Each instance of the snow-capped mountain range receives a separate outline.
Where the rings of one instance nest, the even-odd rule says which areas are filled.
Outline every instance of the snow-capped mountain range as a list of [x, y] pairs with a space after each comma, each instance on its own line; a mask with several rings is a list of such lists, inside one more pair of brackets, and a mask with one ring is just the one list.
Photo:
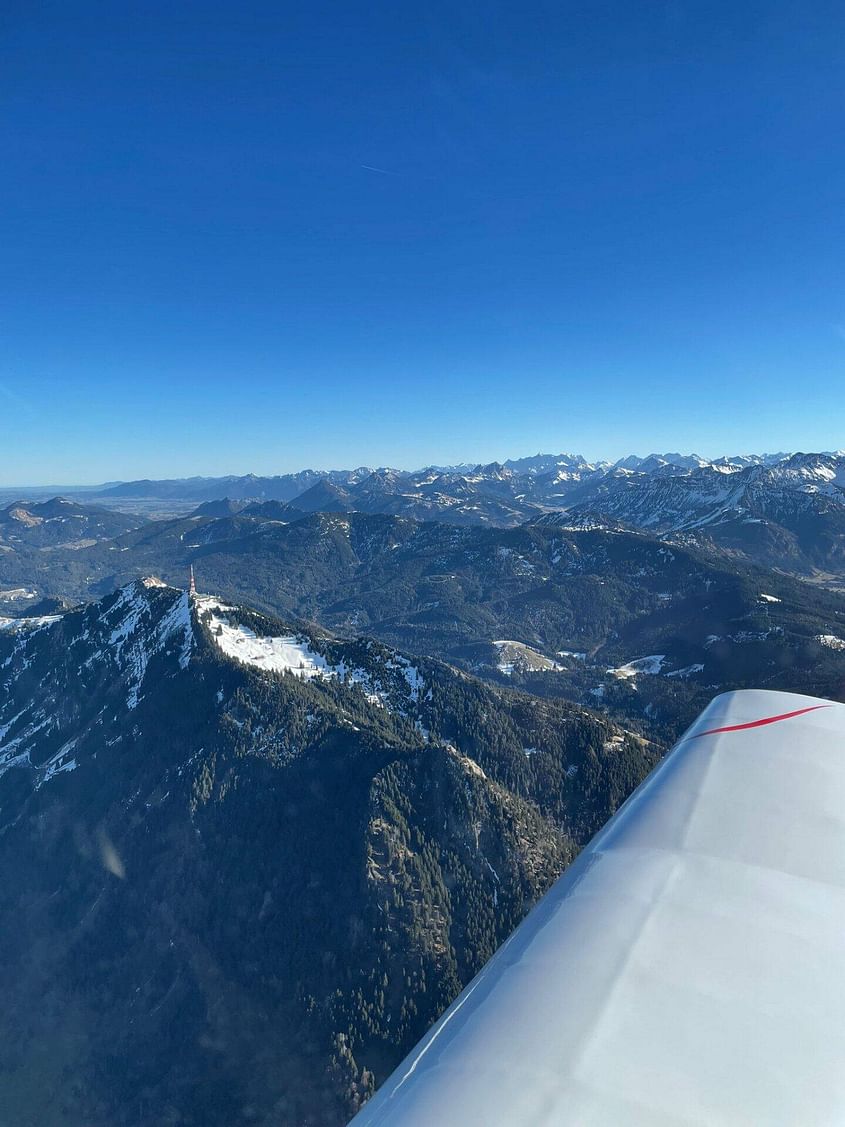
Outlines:
[[829, 481], [840, 481], [845, 451], [816, 454], [747, 454], [709, 460], [694, 454], [668, 453], [626, 457], [615, 462], [590, 462], [579, 454], [544, 454], [479, 465], [430, 466], [412, 472], [388, 467], [324, 471], [309, 469], [286, 475], [136, 481], [118, 484], [90, 494], [109, 504], [142, 499], [207, 502], [225, 499], [234, 504], [273, 500], [289, 503], [301, 511], [346, 511], [387, 512], [423, 518], [444, 515], [454, 523], [513, 523], [538, 510], [582, 504], [595, 495], [602, 496], [619, 482], [640, 483], [646, 479], [687, 478], [694, 474], [696, 482], [720, 482], [718, 489], [725, 491], [725, 480], [745, 471], [774, 471], [774, 479], [803, 489], [826, 475]]
[[[0, 509], [0, 592], [9, 590], [0, 603], [11, 601], [19, 588], [32, 589], [35, 573], [54, 573], [61, 554], [71, 571], [102, 549], [127, 553], [127, 561], [168, 533], [168, 523], [135, 514], [146, 506], [159, 517], [193, 517], [197, 530], [180, 526], [181, 545], [190, 548], [302, 520], [314, 514], [368, 514], [467, 527], [506, 529], [533, 522], [575, 529], [627, 529], [695, 545], [801, 575], [845, 576], [845, 453], [755, 454], [707, 460], [694, 454], [670, 453], [594, 463], [577, 454], [543, 455], [473, 466], [433, 466], [412, 473], [389, 468], [323, 472], [312, 470], [285, 476], [133, 482], [70, 498], [18, 499]], [[38, 591], [66, 596], [55, 584], [37, 583]], [[89, 576], [103, 568], [87, 563]]]
[[[388, 468], [321, 472], [313, 469], [283, 476], [131, 482], [113, 486], [96, 495], [99, 504], [125, 511], [150, 500], [183, 514], [196, 502], [196, 515], [260, 516], [290, 522], [312, 513], [359, 513], [387, 515], [456, 525], [506, 528], [536, 520], [579, 528], [625, 528], [689, 540], [742, 554], [757, 561], [799, 572], [815, 569], [840, 573], [845, 555], [845, 451], [814, 453], [747, 454], [711, 459], [675, 452], [626, 457], [615, 462], [588, 462], [581, 454], [542, 454], [483, 465], [433, 466], [411, 472]], [[36, 510], [17, 502], [0, 513], [0, 525], [14, 517], [14, 535], [23, 540], [43, 537], [45, 531], [26, 516]]]
[[757, 562], [792, 570], [821, 569], [839, 571], [845, 558], [845, 454], [830, 454], [795, 454], [770, 463], [750, 463], [742, 467], [717, 463], [681, 470], [674, 464], [649, 472], [619, 468], [605, 475], [589, 492], [566, 507], [559, 519], [576, 526], [617, 525], [692, 540], [740, 553]]

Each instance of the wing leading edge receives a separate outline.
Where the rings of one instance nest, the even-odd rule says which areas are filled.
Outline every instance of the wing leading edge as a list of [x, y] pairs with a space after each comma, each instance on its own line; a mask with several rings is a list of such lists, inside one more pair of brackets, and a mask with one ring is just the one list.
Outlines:
[[603, 1125], [821, 1124], [845, 1121], [845, 726], [845, 705], [789, 694], [751, 690], [717, 696], [661, 764], [590, 844], [354, 1120], [354, 1127], [552, 1127]]

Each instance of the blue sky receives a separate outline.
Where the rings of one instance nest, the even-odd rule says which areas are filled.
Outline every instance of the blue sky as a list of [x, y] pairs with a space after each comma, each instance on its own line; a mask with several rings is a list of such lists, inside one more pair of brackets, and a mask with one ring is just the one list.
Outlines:
[[380, 464], [405, 466], [575, 449], [593, 458], [680, 447], [704, 453], [845, 447], [845, 206], [845, 9], [821, 3], [427, 3], [258, 3], [11, 3], [0, 13], [0, 482], [17, 484]]

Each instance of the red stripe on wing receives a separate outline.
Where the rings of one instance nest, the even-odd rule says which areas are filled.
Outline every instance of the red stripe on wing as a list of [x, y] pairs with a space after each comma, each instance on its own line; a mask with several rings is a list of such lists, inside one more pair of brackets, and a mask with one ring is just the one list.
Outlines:
[[763, 726], [771, 724], [806, 714], [819, 709], [833, 707], [829, 703], [807, 707], [783, 714], [757, 719], [749, 722], [710, 729], [693, 734], [687, 738], [696, 738], [712, 734], [731, 732]]

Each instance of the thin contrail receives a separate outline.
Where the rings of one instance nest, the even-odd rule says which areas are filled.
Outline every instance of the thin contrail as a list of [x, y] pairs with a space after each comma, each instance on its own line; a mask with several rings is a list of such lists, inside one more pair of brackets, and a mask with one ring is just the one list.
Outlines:
[[385, 175], [392, 176], [396, 175], [396, 174], [388, 170], [383, 169], [378, 167], [372, 166], [366, 164], [362, 164], [359, 166], [363, 169]]

